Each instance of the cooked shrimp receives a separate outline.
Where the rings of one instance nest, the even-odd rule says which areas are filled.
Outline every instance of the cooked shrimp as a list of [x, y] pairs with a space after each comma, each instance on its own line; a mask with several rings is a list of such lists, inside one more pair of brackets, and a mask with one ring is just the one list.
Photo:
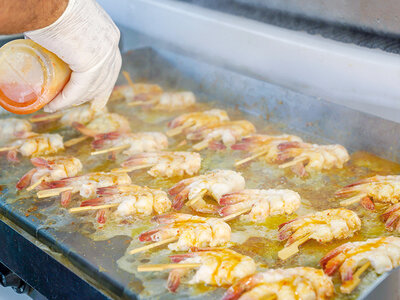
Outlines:
[[75, 122], [71, 125], [82, 133], [82, 134], [93, 137], [99, 134], [113, 132], [118, 132], [125, 133], [130, 132], [130, 125], [128, 120], [124, 116], [114, 113], [105, 113], [99, 115], [87, 124], [86, 126], [80, 123]]
[[274, 297], [279, 300], [313, 299], [320, 300], [328, 299], [334, 295], [334, 287], [331, 278], [321, 270], [308, 267], [296, 267], [298, 268], [280, 269], [273, 269], [245, 277], [237, 282], [227, 290], [222, 299], [225, 300], [234, 300], [238, 299], [245, 300], [255, 300], [270, 297]]
[[301, 198], [299, 194], [291, 190], [283, 189], [270, 189], [266, 190], [248, 189], [223, 195], [220, 200], [219, 203], [224, 206], [219, 212], [223, 216], [230, 215], [247, 208], [251, 209], [249, 213], [241, 215], [241, 220], [257, 222], [261, 222], [266, 220], [270, 216], [284, 214], [293, 214], [300, 206], [301, 202]]
[[17, 153], [19, 153], [23, 156], [28, 157], [37, 157], [37, 156], [53, 154], [59, 151], [64, 149], [63, 137], [58, 134], [37, 134], [32, 137], [16, 140], [8, 146], [12, 149], [8, 153], [8, 160], [13, 161], [18, 161], [17, 157]]
[[307, 171], [316, 170], [316, 171], [334, 168], [343, 168], [344, 163], [348, 161], [350, 157], [346, 149], [340, 145], [322, 145], [294, 142], [287, 142], [279, 145], [278, 161], [287, 163], [280, 164], [280, 168], [292, 167], [292, 171], [301, 176], [306, 176]]
[[5, 119], [0, 119], [0, 145], [6, 145], [13, 141], [17, 139], [21, 139], [29, 137], [33, 135], [32, 131], [32, 127], [31, 123], [26, 120], [13, 118], [9, 118]]
[[387, 209], [382, 215], [382, 218], [385, 223], [385, 226], [388, 231], [394, 231], [400, 232], [400, 221], [399, 223], [400, 217], [400, 203], [396, 203], [388, 208]]
[[98, 188], [110, 186], [121, 185], [127, 185], [131, 184], [131, 179], [128, 175], [124, 173], [118, 174], [112, 173], [98, 172], [94, 172], [79, 176], [65, 178], [61, 180], [54, 181], [43, 183], [42, 182], [41, 189], [50, 189], [67, 187], [71, 188], [69, 190], [62, 192], [61, 197], [61, 202], [62, 206], [66, 206], [70, 203], [71, 197], [73, 193], [79, 193], [81, 197], [87, 198], [95, 196]]
[[391, 203], [391, 204], [398, 203], [400, 199], [400, 176], [396, 175], [382, 176], [376, 176], [364, 179], [349, 185], [337, 191], [335, 195], [339, 197], [351, 197], [346, 199], [341, 202], [345, 205], [354, 203], [355, 202], [361, 202], [362, 206], [370, 210], [374, 210], [375, 206], [374, 202]]
[[351, 282], [356, 269], [369, 262], [376, 272], [376, 273], [380, 274], [387, 272], [400, 265], [400, 238], [392, 236], [388, 237], [382, 237], [360, 242], [352, 242], [346, 243], [329, 252], [326, 256], [321, 259], [320, 263], [327, 275], [332, 276], [335, 272], [339, 270], [341, 276], [342, 284], [341, 291], [346, 293], [346, 283]]
[[135, 83], [132, 85], [121, 85], [115, 87], [109, 100], [117, 100], [124, 99], [128, 101], [148, 100], [157, 95], [162, 93], [163, 89], [158, 85], [154, 84], [139, 83]]
[[[127, 186], [124, 185], [120, 186], [113, 186], [100, 188], [96, 191], [99, 197], [81, 202], [81, 206], [94, 206], [113, 203], [120, 204], [116, 207], [115, 214], [119, 217], [128, 217], [134, 215], [142, 215], [147, 216], [154, 213], [159, 214], [167, 212], [171, 207], [171, 202], [165, 192], [157, 189], [152, 189], [135, 185], [131, 185]], [[101, 219], [98, 219], [99, 223], [104, 223], [106, 218], [102, 217]]]
[[215, 199], [218, 203], [222, 196], [226, 194], [244, 189], [245, 185], [245, 179], [237, 172], [229, 170], [213, 170], [201, 175], [183, 180], [178, 183], [169, 190], [170, 195], [174, 196], [173, 203], [173, 208], [178, 210], [183, 207], [185, 200], [193, 201], [194, 199], [198, 200], [190, 206], [197, 211], [204, 212], [215, 212], [216, 208], [214, 205], [208, 204], [204, 201], [203, 196], [208, 195]]
[[[172, 262], [177, 263], [197, 263], [201, 264], [188, 284], [195, 284], [202, 283], [214, 286], [224, 286], [233, 284], [238, 280], [244, 277], [255, 273], [256, 269], [256, 265], [253, 259], [229, 249], [217, 248], [206, 248], [196, 250], [198, 251], [187, 253], [174, 255], [170, 256]], [[171, 292], [175, 292], [178, 288], [182, 277], [191, 271], [190, 269], [175, 269], [170, 272], [168, 279], [168, 287]]]
[[[218, 109], [211, 109], [211, 110], [200, 112], [196, 112], [183, 114], [168, 123], [168, 127], [172, 129], [183, 129], [174, 134], [170, 136], [182, 133], [187, 133], [195, 130], [202, 126], [209, 125], [218, 124], [224, 122], [229, 121], [229, 117], [226, 111]], [[175, 133], [174, 130], [170, 130], [171, 133]]]
[[122, 166], [126, 168], [144, 165], [150, 165], [151, 167], [147, 173], [154, 177], [169, 177], [191, 175], [198, 173], [201, 167], [201, 157], [199, 153], [193, 152], [149, 152], [147, 153], [141, 153], [134, 155], [124, 162]]
[[280, 241], [288, 240], [286, 245], [289, 245], [302, 238], [308, 236], [308, 239], [313, 239], [321, 243], [326, 243], [331, 241], [334, 239], [344, 239], [353, 236], [353, 234], [361, 228], [361, 221], [355, 212], [342, 208], [330, 209], [299, 217], [288, 222], [284, 223], [279, 226], [279, 232], [278, 237]]
[[68, 177], [76, 176], [82, 169], [82, 165], [80, 160], [71, 156], [56, 156], [54, 157], [36, 157], [31, 159], [31, 162], [35, 167], [24, 175], [19, 181], [15, 187], [20, 190], [37, 183], [39, 181], [43, 181], [45, 182], [59, 180], [63, 178]]
[[201, 248], [208, 247], [216, 247], [225, 245], [226, 243], [230, 241], [231, 229], [229, 225], [222, 220], [217, 218], [208, 218], [196, 216], [188, 214], [173, 213], [154, 217], [155, 222], [164, 225], [158, 228], [142, 233], [139, 237], [139, 241], [161, 241], [173, 237], [178, 237], [178, 242], [169, 244], [168, 248], [175, 251], [186, 251], [193, 247], [197, 247]]
[[222, 123], [206, 125], [200, 127], [187, 135], [188, 140], [203, 140], [192, 147], [196, 150], [201, 150], [207, 147], [214, 150], [220, 149], [224, 149], [228, 146], [231, 146], [244, 136], [248, 135], [255, 132], [255, 128], [253, 124], [245, 120], [239, 121], [231, 121]]
[[107, 109], [105, 106], [102, 110], [97, 110], [93, 108], [88, 104], [84, 104], [79, 106], [70, 108], [64, 111], [62, 116], [59, 121], [62, 125], [67, 126], [71, 126], [75, 122], [82, 124], [86, 124], [92, 121], [101, 115], [107, 113]]
[[273, 162], [278, 159], [278, 154], [280, 151], [278, 147], [280, 144], [288, 142], [302, 142], [302, 138], [292, 135], [287, 135], [287, 134], [275, 136], [262, 134], [255, 134], [248, 137], [243, 138], [241, 141], [231, 146], [231, 148], [235, 150], [242, 150], [250, 152], [258, 152], [263, 153], [259, 156], [268, 162]]
[[156, 104], [154, 105], [154, 109], [171, 111], [184, 109], [192, 106], [196, 103], [196, 99], [195, 95], [191, 92], [187, 91], [183, 91], [181, 92], [172, 92], [164, 93], [155, 96], [152, 100], [156, 100]]
[[122, 153], [126, 155], [131, 155], [139, 153], [157, 151], [162, 150], [168, 147], [168, 140], [166, 136], [162, 133], [158, 132], [146, 132], [130, 133], [110, 132], [94, 136], [95, 140], [93, 141], [92, 146], [95, 149], [105, 149], [122, 146], [126, 146], [126, 148]]

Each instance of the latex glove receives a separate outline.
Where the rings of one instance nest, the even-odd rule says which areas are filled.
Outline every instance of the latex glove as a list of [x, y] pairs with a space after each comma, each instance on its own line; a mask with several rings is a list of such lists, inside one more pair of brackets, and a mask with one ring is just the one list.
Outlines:
[[25, 37], [34, 41], [57, 55], [68, 64], [72, 71], [70, 80], [57, 97], [44, 107], [45, 112], [52, 112], [72, 106], [78, 105], [91, 100], [94, 107], [99, 109], [105, 106], [118, 76], [121, 66], [121, 55], [118, 47], [120, 32], [109, 16], [94, 0], [69, 0], [67, 8], [58, 20], [45, 28], [25, 33]]

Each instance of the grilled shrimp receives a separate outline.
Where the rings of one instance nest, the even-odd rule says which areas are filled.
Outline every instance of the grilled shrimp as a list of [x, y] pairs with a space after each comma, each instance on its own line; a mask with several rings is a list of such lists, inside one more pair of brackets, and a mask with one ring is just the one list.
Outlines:
[[189, 175], [193, 175], [199, 172], [201, 165], [201, 157], [199, 153], [193, 152], [150, 152], [146, 153], [141, 153], [134, 155], [124, 162], [122, 165], [125, 168], [149, 165], [151, 166], [147, 173], [154, 177], [169, 177]]
[[6, 145], [13, 141], [17, 139], [21, 139], [29, 137], [33, 135], [32, 129], [32, 125], [26, 120], [19, 119], [13, 118], [9, 118], [5, 119], [0, 119], [0, 145]]
[[335, 195], [339, 197], [351, 197], [344, 200], [340, 203], [349, 203], [349, 204], [360, 201], [363, 207], [370, 210], [374, 210], [375, 206], [374, 202], [391, 203], [391, 204], [398, 203], [400, 199], [400, 176], [396, 175], [382, 176], [376, 176], [364, 179], [349, 185], [337, 191]]
[[59, 180], [63, 178], [68, 177], [76, 176], [82, 169], [82, 165], [80, 159], [69, 156], [56, 156], [54, 157], [36, 157], [31, 159], [31, 162], [35, 167], [24, 175], [19, 181], [16, 186], [19, 190], [23, 189], [40, 181], [44, 181], [45, 182]]
[[242, 190], [245, 186], [245, 179], [237, 172], [229, 170], [213, 170], [201, 175], [183, 180], [178, 183], [169, 190], [170, 195], [174, 196], [173, 203], [173, 208], [178, 210], [183, 207], [185, 200], [191, 201], [197, 198], [196, 202], [190, 206], [197, 211], [204, 212], [215, 212], [216, 206], [208, 204], [204, 201], [203, 196], [208, 195], [214, 198], [218, 203], [224, 194]]
[[152, 100], [156, 100], [156, 104], [154, 105], [154, 109], [171, 111], [184, 109], [192, 106], [196, 103], [196, 99], [195, 95], [191, 92], [187, 91], [180, 92], [166, 92], [155, 96]]
[[[171, 203], [166, 192], [156, 189], [152, 189], [135, 185], [123, 185], [121, 186], [115, 186], [105, 187], [97, 189], [97, 193], [98, 197], [88, 200], [82, 201], [81, 206], [94, 206], [113, 203], [120, 204], [116, 207], [115, 214], [120, 217], [126, 217], [137, 214], [147, 216], [154, 213], [159, 214], [167, 212], [171, 207]], [[99, 223], [105, 223], [105, 217], [98, 219]]]
[[330, 209], [299, 217], [288, 222], [284, 223], [279, 226], [279, 232], [278, 237], [280, 241], [288, 240], [286, 245], [289, 245], [302, 238], [308, 236], [308, 239], [313, 239], [321, 243], [331, 242], [334, 239], [344, 239], [353, 236], [354, 232], [360, 230], [361, 226], [361, 221], [355, 212], [342, 208]]
[[96, 118], [103, 114], [107, 113], [107, 109], [105, 106], [102, 110], [97, 110], [93, 108], [89, 104], [85, 104], [79, 106], [70, 108], [64, 111], [62, 116], [59, 121], [62, 125], [67, 126], [71, 126], [75, 122], [82, 124], [86, 124], [92, 121]]
[[230, 147], [234, 150], [242, 150], [250, 152], [261, 152], [265, 153], [260, 156], [261, 157], [268, 162], [274, 162], [277, 158], [280, 151], [278, 147], [280, 144], [288, 142], [302, 142], [302, 138], [292, 135], [287, 135], [287, 134], [275, 136], [262, 134], [255, 134], [248, 137], [243, 138], [241, 141], [235, 144]]
[[135, 83], [132, 85], [121, 85], [115, 87], [109, 100], [117, 100], [124, 99], [128, 101], [148, 100], [157, 95], [162, 93], [163, 89], [158, 85], [154, 84], [139, 83]]
[[245, 300], [252, 300], [263, 299], [269, 297], [274, 297], [279, 300], [313, 299], [320, 300], [328, 299], [334, 295], [334, 287], [330, 277], [325, 274], [322, 270], [308, 267], [296, 267], [298, 268], [280, 269], [271, 269], [267, 271], [248, 276], [242, 279], [237, 282], [227, 290], [222, 299], [225, 300], [234, 300], [238, 299]]
[[251, 209], [249, 213], [241, 215], [241, 220], [259, 222], [265, 221], [270, 216], [284, 214], [293, 214], [300, 206], [301, 202], [301, 198], [299, 194], [291, 190], [283, 189], [270, 189], [266, 190], [248, 189], [223, 195], [219, 202], [223, 207], [219, 211], [222, 216], [230, 215], [247, 208]]
[[287, 142], [281, 144], [278, 146], [279, 150], [277, 161], [284, 163], [279, 166], [281, 168], [292, 167], [292, 171], [301, 176], [306, 176], [307, 171], [316, 170], [322, 170], [334, 168], [342, 168], [344, 163], [350, 159], [348, 152], [342, 145], [321, 145], [296, 142]]
[[[201, 265], [192, 278], [188, 283], [193, 284], [203, 283], [215, 286], [221, 286], [230, 285], [234, 283], [238, 280], [246, 276], [254, 274], [256, 270], [256, 265], [253, 259], [229, 249], [217, 248], [206, 248], [204, 249], [199, 249], [194, 252], [174, 255], [170, 256], [171, 261], [175, 263], [199, 263]], [[170, 273], [168, 279], [168, 287], [171, 292], [175, 292], [178, 288], [182, 277], [191, 271], [190, 269], [173, 269]]]
[[[200, 112], [186, 113], [176, 118], [168, 123], [168, 127], [172, 129], [177, 128], [183, 128], [177, 134], [183, 133], [187, 133], [193, 131], [202, 126], [222, 123], [223, 122], [229, 121], [229, 116], [225, 110], [215, 109], [211, 109], [211, 110]], [[171, 136], [174, 135], [176, 134], [171, 134]], [[174, 130], [169, 131], [174, 132]]]
[[146, 132], [130, 133], [111, 132], [107, 133], [101, 134], [95, 136], [95, 140], [93, 141], [92, 146], [95, 149], [105, 149], [122, 146], [128, 147], [122, 153], [126, 155], [131, 155], [139, 153], [157, 151], [162, 150], [168, 147], [168, 140], [166, 136], [162, 133], [158, 132]]
[[62, 206], [66, 206], [70, 203], [71, 197], [73, 193], [78, 193], [85, 198], [89, 198], [95, 196], [98, 188], [110, 186], [121, 185], [127, 185], [131, 184], [131, 178], [127, 174], [123, 173], [119, 174], [100, 172], [95, 172], [79, 176], [65, 178], [60, 180], [43, 183], [42, 182], [41, 189], [66, 188], [71, 188], [61, 193], [61, 202]]
[[12, 148], [8, 153], [8, 160], [13, 161], [18, 161], [17, 157], [17, 153], [19, 153], [23, 156], [28, 157], [37, 157], [37, 156], [53, 154], [59, 151], [64, 149], [63, 137], [58, 134], [38, 134], [36, 135], [25, 139], [21, 139], [17, 140], [10, 144], [10, 148]]
[[342, 284], [341, 291], [346, 293], [346, 283], [351, 282], [356, 269], [369, 262], [376, 272], [379, 274], [389, 271], [400, 265], [400, 238], [392, 236], [388, 237], [382, 237], [360, 242], [350, 242], [342, 245], [329, 252], [326, 256], [321, 259], [320, 263], [327, 275], [332, 276], [335, 272], [339, 270], [341, 276]]
[[187, 135], [188, 140], [203, 140], [199, 143], [194, 145], [193, 148], [196, 150], [201, 150], [207, 147], [214, 149], [223, 149], [234, 144], [244, 136], [251, 134], [255, 132], [255, 128], [253, 124], [248, 121], [244, 120], [238, 121], [231, 121], [222, 123], [206, 125], [200, 127]]
[[82, 124], [77, 122], [73, 122], [72, 126], [79, 131], [84, 135], [93, 137], [99, 134], [112, 132], [116, 132], [125, 133], [130, 132], [130, 126], [128, 120], [124, 116], [114, 113], [105, 113], [99, 115], [87, 124], [86, 126]]
[[155, 242], [167, 239], [173, 237], [178, 237], [178, 242], [169, 244], [168, 248], [175, 251], [186, 251], [193, 247], [197, 247], [201, 248], [208, 247], [216, 247], [225, 245], [226, 243], [230, 241], [231, 233], [231, 229], [229, 225], [221, 219], [215, 218], [208, 218], [190, 215], [190, 214], [173, 213], [164, 215], [156, 216], [152, 219], [156, 222], [164, 225], [158, 228], [142, 233], [139, 237], [139, 241], [151, 241]]

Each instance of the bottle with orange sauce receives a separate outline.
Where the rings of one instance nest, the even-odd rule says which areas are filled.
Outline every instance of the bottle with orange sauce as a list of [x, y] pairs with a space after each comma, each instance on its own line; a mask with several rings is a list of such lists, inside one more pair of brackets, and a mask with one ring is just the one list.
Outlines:
[[56, 97], [70, 79], [71, 71], [66, 63], [53, 53], [45, 49], [31, 40], [25, 39], [20, 39], [9, 42], [0, 48], [0, 105], [5, 109], [16, 114], [27, 114], [36, 112]]

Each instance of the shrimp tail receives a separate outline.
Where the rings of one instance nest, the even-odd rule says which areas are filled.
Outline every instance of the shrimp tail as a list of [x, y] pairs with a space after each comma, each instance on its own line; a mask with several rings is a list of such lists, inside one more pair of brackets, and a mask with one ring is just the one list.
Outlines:
[[105, 203], [104, 199], [101, 197], [97, 197], [99, 198], [90, 199], [83, 201], [82, 201], [80, 206], [82, 207], [87, 206], [95, 206], [100, 205]]
[[65, 191], [61, 193], [61, 198], [60, 202], [63, 207], [67, 207], [71, 201], [72, 195], [72, 191], [68, 190], [69, 191]]
[[33, 175], [37, 172], [36, 168], [33, 168], [24, 175], [21, 178], [16, 185], [16, 188], [19, 190], [21, 190], [27, 187], [31, 184], [31, 182]]
[[46, 168], [51, 169], [51, 167], [49, 163], [46, 159], [39, 157], [35, 157], [30, 160], [33, 166], [34, 165], [36, 167]]
[[178, 263], [188, 258], [193, 257], [197, 254], [194, 253], [193, 252], [189, 253], [179, 254], [169, 256], [170, 260], [174, 263]]
[[84, 125], [80, 123], [76, 122], [73, 122], [71, 126], [80, 132], [84, 135], [92, 137], [94, 137], [98, 134], [95, 131], [88, 128]]
[[12, 162], [17, 163], [21, 161], [18, 158], [18, 152], [16, 150], [12, 150], [7, 153], [7, 160], [10, 162]]
[[108, 195], [109, 196], [113, 195], [118, 194], [119, 191], [118, 186], [111, 186], [107, 187], [102, 187], [97, 189], [96, 194], [99, 195], [104, 196]]
[[154, 241], [154, 235], [158, 233], [161, 230], [159, 229], [153, 229], [140, 234], [138, 238], [140, 242], [149, 241]]
[[97, 222], [100, 224], [105, 224], [107, 219], [106, 214], [106, 209], [102, 209], [98, 211], [97, 210], [96, 216]]
[[251, 289], [257, 284], [256, 275], [250, 275], [248, 276], [243, 278], [230, 287], [225, 293], [222, 298], [222, 300], [235, 300], [239, 298], [242, 294]]
[[172, 207], [176, 210], [181, 210], [184, 205], [185, 200], [187, 199], [190, 191], [189, 189], [185, 189], [175, 196], [172, 202]]
[[373, 211], [375, 209], [375, 205], [371, 198], [368, 196], [366, 196], [362, 198], [360, 203], [365, 209]]
[[181, 281], [181, 277], [187, 272], [187, 270], [181, 269], [173, 269], [169, 274], [168, 280], [167, 283], [168, 290], [171, 292], [176, 292], [179, 286]]

